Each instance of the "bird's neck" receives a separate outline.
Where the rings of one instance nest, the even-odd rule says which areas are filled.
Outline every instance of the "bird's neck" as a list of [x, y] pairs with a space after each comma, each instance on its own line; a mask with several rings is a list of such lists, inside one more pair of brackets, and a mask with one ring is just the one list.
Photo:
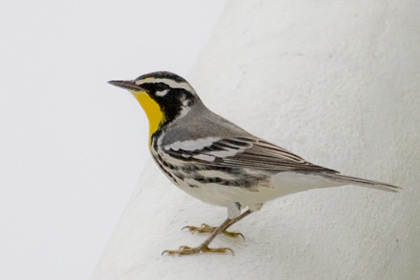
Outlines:
[[138, 92], [132, 92], [132, 93], [144, 110], [146, 114], [149, 121], [149, 145], [151, 145], [151, 139], [153, 135], [162, 125], [165, 121], [165, 115], [162, 111], [158, 103], [147, 94], [146, 93]]

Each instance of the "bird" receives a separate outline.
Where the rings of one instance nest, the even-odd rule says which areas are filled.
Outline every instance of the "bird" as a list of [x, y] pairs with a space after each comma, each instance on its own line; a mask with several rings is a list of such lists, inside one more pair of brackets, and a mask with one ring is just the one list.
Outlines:
[[133, 80], [111, 80], [110, 84], [128, 90], [142, 106], [149, 121], [149, 132], [148, 143], [151, 154], [158, 167], [168, 177], [171, 182], [191, 196], [209, 204], [227, 208], [227, 219], [216, 228], [205, 224], [198, 226], [187, 226], [183, 228], [195, 233], [209, 234], [208, 238], [197, 247], [181, 246], [176, 250], [164, 250], [162, 254], [182, 256], [201, 254], [235, 254], [231, 248], [213, 248], [209, 246], [216, 236], [222, 234], [234, 238], [245, 237], [240, 233], [227, 231], [228, 228], [252, 213], [260, 210], [265, 202], [288, 195], [313, 189], [355, 185], [397, 193], [400, 187], [385, 183], [344, 175], [332, 169], [310, 163], [299, 156], [287, 150], [251, 134], [237, 125], [213, 112], [205, 106], [192, 86], [183, 77], [168, 71], [146, 73]]

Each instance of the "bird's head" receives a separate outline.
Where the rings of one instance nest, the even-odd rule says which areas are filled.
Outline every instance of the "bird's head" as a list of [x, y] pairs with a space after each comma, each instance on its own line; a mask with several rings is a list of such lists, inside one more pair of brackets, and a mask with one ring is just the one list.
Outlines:
[[167, 72], [155, 72], [143, 75], [133, 80], [125, 81], [117, 80], [108, 82], [111, 84], [129, 90], [142, 106], [149, 120], [150, 138], [160, 129], [175, 119], [185, 115], [194, 104], [201, 102], [195, 91], [185, 79], [173, 73]]

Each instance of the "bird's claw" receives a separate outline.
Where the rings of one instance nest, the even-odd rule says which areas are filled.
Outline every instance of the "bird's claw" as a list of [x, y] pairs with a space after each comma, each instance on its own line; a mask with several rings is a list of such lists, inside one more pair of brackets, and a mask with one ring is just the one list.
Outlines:
[[226, 254], [230, 253], [234, 256], [234, 252], [232, 249], [228, 248], [210, 248], [207, 246], [192, 247], [186, 246], [180, 246], [178, 250], [166, 250], [161, 253], [161, 255], [168, 254], [166, 255], [173, 256], [195, 255], [198, 254]]
[[[187, 229], [191, 232], [193, 233], [204, 234], [211, 234], [218, 228], [210, 226], [204, 223], [200, 226], [202, 227], [188, 226], [184, 226], [181, 230]], [[226, 236], [234, 239], [238, 239], [240, 237], [244, 240], [246, 239], [242, 233], [232, 232], [224, 230], [220, 233]]]

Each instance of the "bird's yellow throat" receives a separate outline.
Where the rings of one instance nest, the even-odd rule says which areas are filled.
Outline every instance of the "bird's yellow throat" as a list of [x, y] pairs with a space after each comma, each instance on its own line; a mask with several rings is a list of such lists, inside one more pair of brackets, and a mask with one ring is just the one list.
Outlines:
[[151, 136], [158, 130], [160, 125], [164, 122], [165, 118], [165, 116], [160, 107], [158, 103], [153, 99], [145, 92], [139, 92], [131, 91], [131, 92], [140, 104], [144, 110], [148, 118], [149, 122], [149, 146], [151, 143]]

